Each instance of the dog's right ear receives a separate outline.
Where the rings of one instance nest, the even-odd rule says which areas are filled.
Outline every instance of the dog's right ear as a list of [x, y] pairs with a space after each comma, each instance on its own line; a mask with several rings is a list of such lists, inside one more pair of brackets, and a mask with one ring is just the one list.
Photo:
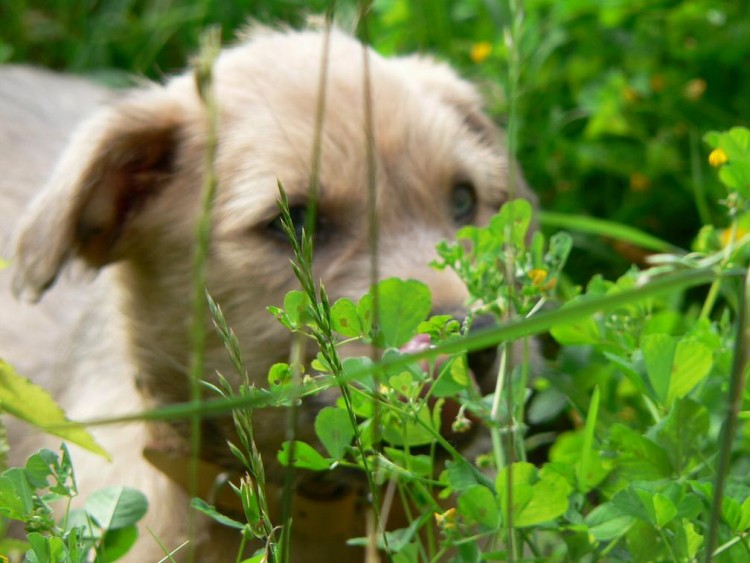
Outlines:
[[77, 130], [48, 182], [22, 219], [16, 236], [13, 287], [15, 295], [34, 302], [51, 286], [66, 263], [74, 258], [80, 258], [89, 267], [97, 269], [122, 257], [129, 229], [151, 199], [161, 191], [171, 175], [186, 112], [168, 91], [160, 87], [153, 87], [131, 95], [115, 106], [101, 110]]

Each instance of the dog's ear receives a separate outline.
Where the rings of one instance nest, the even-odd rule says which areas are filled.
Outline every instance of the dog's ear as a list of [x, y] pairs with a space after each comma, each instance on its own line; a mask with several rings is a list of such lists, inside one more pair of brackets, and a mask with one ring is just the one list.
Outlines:
[[166, 184], [172, 172], [185, 117], [179, 103], [165, 89], [154, 87], [135, 93], [112, 107], [101, 110], [81, 126], [76, 132], [53, 172], [51, 178], [20, 222], [15, 247], [13, 290], [16, 295], [35, 302], [53, 284], [64, 265], [73, 258], [80, 258], [89, 268], [99, 268], [120, 258], [121, 246], [129, 228], [148, 203]]
[[[505, 132], [490, 119], [485, 112], [484, 100], [474, 85], [459, 77], [451, 67], [432, 58], [421, 55], [412, 55], [397, 59], [403, 70], [412, 80], [422, 85], [424, 91], [439, 98], [443, 102], [457, 110], [470, 130], [483, 142], [494, 147], [502, 147], [506, 153]], [[538, 203], [537, 197], [528, 185], [518, 164], [514, 159], [510, 159], [509, 174], [513, 186], [509, 188], [514, 197], [520, 197], [528, 200], [536, 207]]]
[[499, 130], [484, 112], [484, 105], [482, 97], [477, 90], [475, 86], [459, 77], [451, 67], [430, 57], [421, 55], [412, 55], [397, 59], [404, 73], [414, 82], [420, 84], [426, 93], [432, 96], [436, 96], [445, 103], [457, 109], [471, 129], [485, 140], [492, 143], [496, 143]]

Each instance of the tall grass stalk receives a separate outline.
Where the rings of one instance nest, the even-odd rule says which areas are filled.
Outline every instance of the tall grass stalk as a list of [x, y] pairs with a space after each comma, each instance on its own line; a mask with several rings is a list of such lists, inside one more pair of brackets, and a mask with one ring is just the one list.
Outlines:
[[[366, 169], [366, 182], [368, 206], [368, 242], [370, 262], [370, 283], [373, 299], [373, 323], [378, 324], [379, 301], [378, 282], [380, 278], [379, 257], [379, 225], [377, 205], [377, 173], [373, 116], [373, 105], [369, 47], [370, 41], [368, 17], [372, 7], [372, 0], [359, 0], [358, 26], [360, 38], [363, 42], [362, 53], [362, 62], [363, 68], [362, 81]], [[376, 517], [376, 512], [368, 508], [367, 529], [368, 541], [365, 560], [374, 562], [379, 561], [377, 543], [378, 534], [385, 539], [385, 522]], [[380, 401], [375, 401], [372, 422], [375, 434], [372, 439], [373, 447], [377, 448], [379, 444], [380, 413]], [[376, 366], [380, 358], [380, 350], [372, 344], [370, 356]], [[384, 501], [380, 514], [386, 520], [390, 507], [390, 503]], [[379, 457], [374, 455], [372, 471], [377, 474]], [[373, 507], [378, 501], [377, 496], [373, 501]], [[379, 381], [378, 371], [374, 378]]]
[[[192, 322], [190, 331], [191, 349], [191, 364], [189, 376], [190, 398], [192, 405], [199, 406], [202, 400], [202, 389], [201, 382], [204, 376], [205, 362], [207, 312], [206, 293], [207, 263], [211, 234], [211, 218], [214, 198], [217, 186], [217, 179], [215, 171], [215, 162], [218, 139], [218, 110], [212, 83], [212, 69], [220, 49], [221, 35], [219, 27], [211, 27], [202, 35], [200, 52], [195, 63], [195, 78], [197, 90], [205, 110], [205, 131], [204, 174], [200, 216], [198, 220], [196, 232], [196, 249], [194, 257], [193, 270]], [[200, 451], [201, 445], [201, 417], [198, 410], [190, 418], [190, 447], [189, 492], [192, 498], [197, 495]], [[189, 511], [189, 538], [195, 537], [195, 511]], [[192, 543], [189, 547], [189, 558], [193, 561], [195, 553]]]
[[[496, 459], [500, 463], [496, 470], [501, 471], [507, 466], [507, 487], [508, 509], [505, 518], [507, 533], [507, 556], [509, 561], [514, 561], [516, 557], [516, 543], [513, 518], [513, 473], [511, 469], [516, 457], [516, 449], [523, 453], [523, 442], [517, 439], [516, 415], [523, 417], [522, 406], [518, 409], [513, 403], [513, 369], [508, 361], [512, 348], [512, 342], [505, 342], [501, 347], [501, 360], [498, 381], [493, 399], [491, 436]], [[523, 20], [523, 14], [517, 0], [505, 0], [502, 4], [503, 19], [501, 29], [507, 52], [507, 68], [506, 95], [508, 100], [507, 151], [509, 196], [512, 200], [516, 196], [518, 180], [514, 164], [518, 146], [519, 112], [518, 103], [521, 66], [521, 48], [520, 44]], [[511, 320], [516, 313], [512, 307], [515, 284], [515, 256], [510, 244], [506, 242], [506, 279], [509, 286], [509, 306], [507, 319]], [[506, 401], [505, 446], [502, 444], [500, 435], [502, 422], [499, 418], [499, 402], [504, 387]], [[510, 232], [512, 219], [507, 227], [506, 241], [512, 240]], [[521, 358], [520, 362], [525, 362], [528, 358]], [[500, 451], [505, 448], [505, 455]]]
[[740, 295], [734, 348], [734, 355], [729, 389], [727, 397], [727, 410], [721, 432], [719, 453], [708, 532], [706, 533], [705, 558], [706, 563], [710, 563], [716, 555], [714, 549], [718, 535], [718, 530], [722, 516], [722, 504], [727, 479], [730, 467], [732, 448], [738, 424], [738, 419], [742, 404], [750, 358], [750, 271], [746, 274]]
[[[353, 368], [337, 380], [330, 376], [316, 377], [316, 383], [305, 388], [303, 396], [313, 395], [325, 389], [373, 375], [376, 371], [402, 368], [420, 360], [430, 360], [440, 356], [484, 349], [504, 341], [542, 333], [559, 324], [573, 323], [596, 313], [610, 311], [622, 306], [641, 302], [654, 297], [671, 294], [711, 282], [718, 277], [737, 277], [745, 273], [739, 270], [719, 272], [712, 267], [708, 267], [665, 275], [632, 289], [579, 302], [565, 308], [541, 312], [533, 317], [516, 320], [470, 334], [460, 341], [449, 341], [412, 354], [386, 358], [374, 367]], [[93, 426], [138, 421], [177, 420], [196, 416], [204, 417], [224, 415], [237, 408], [258, 408], [267, 407], [287, 398], [258, 390], [243, 397], [233, 397], [204, 400], [197, 404], [185, 403], [165, 406], [124, 416], [100, 418], [82, 422], [87, 426]]]

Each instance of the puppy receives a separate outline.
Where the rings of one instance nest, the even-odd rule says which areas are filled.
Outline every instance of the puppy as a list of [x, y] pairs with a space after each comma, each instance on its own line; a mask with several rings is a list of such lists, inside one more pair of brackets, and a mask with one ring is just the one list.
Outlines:
[[[218, 181], [208, 262], [208, 289], [238, 337], [250, 375], [262, 387], [271, 364], [289, 359], [290, 334], [265, 311], [266, 305], [281, 303], [286, 292], [299, 287], [288, 263], [290, 251], [277, 221], [277, 181], [282, 183], [298, 216], [306, 209], [313, 158], [321, 63], [328, 64], [322, 131], [315, 269], [333, 298], [362, 296], [369, 288], [367, 125], [364, 59], [368, 58], [379, 232], [379, 275], [420, 279], [430, 286], [435, 312], [461, 312], [467, 291], [453, 273], [429, 268], [437, 241], [452, 237], [462, 224], [482, 224], [512, 195], [533, 198], [516, 172], [514, 186], [509, 186], [509, 164], [498, 132], [484, 114], [478, 92], [445, 65], [419, 56], [385, 59], [336, 29], [324, 58], [324, 32], [254, 29], [237, 44], [223, 51], [214, 65], [214, 87], [219, 110], [216, 167]], [[189, 325], [196, 218], [200, 207], [207, 123], [191, 72], [122, 94], [83, 81], [25, 68], [0, 69], [0, 238], [11, 240], [9, 220], [23, 214], [16, 228], [11, 271], [0, 272], [0, 306], [5, 313], [0, 329], [0, 357], [54, 393], [71, 418], [82, 420], [134, 412], [189, 400]], [[85, 452], [73, 451], [82, 496], [101, 486], [118, 483], [141, 489], [151, 501], [139, 541], [128, 561], [157, 561], [164, 555], [145, 527], [171, 550], [186, 540], [188, 499], [182, 484], [189, 439], [187, 425], [138, 423], [92, 429], [115, 460], [110, 464]], [[352, 530], [322, 534], [299, 522], [330, 520], [325, 498], [296, 506], [293, 554], [294, 561], [361, 560], [361, 554], [343, 544]], [[275, 456], [285, 436], [286, 411], [266, 408], [254, 416], [255, 435], [271, 484], [283, 478]], [[205, 419], [201, 453], [208, 481], [212, 468], [235, 470], [236, 463], [225, 446], [233, 427], [228, 419]], [[239, 539], [232, 531], [204, 523], [195, 536], [199, 561], [229, 561], [235, 558]], [[40, 437], [11, 423], [12, 456], [17, 464], [40, 446], [56, 448], [59, 440]], [[205, 379], [214, 382], [217, 370], [229, 378], [234, 371], [221, 341], [209, 331]], [[299, 439], [314, 440], [310, 430], [321, 400], [302, 404], [299, 415]], [[77, 264], [79, 270], [98, 273], [93, 280], [60, 274]], [[28, 301], [44, 300], [32, 307], [8, 299], [12, 290]], [[307, 483], [302, 498], [315, 497], [314, 480]]]

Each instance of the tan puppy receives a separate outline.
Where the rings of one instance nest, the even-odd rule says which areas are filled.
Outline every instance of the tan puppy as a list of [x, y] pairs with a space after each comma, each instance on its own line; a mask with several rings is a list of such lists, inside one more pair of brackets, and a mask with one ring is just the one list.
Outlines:
[[[82, 419], [136, 412], [150, 407], [188, 400], [189, 320], [194, 235], [204, 169], [205, 119], [191, 73], [120, 95], [85, 82], [22, 68], [0, 69], [0, 240], [9, 240], [12, 220], [35, 198], [17, 227], [12, 284], [16, 293], [33, 301], [56, 285], [35, 307], [11, 302], [9, 271], [0, 272], [0, 356], [54, 392], [72, 418]], [[368, 290], [370, 261], [367, 238], [367, 175], [363, 59], [369, 57], [375, 150], [381, 277], [418, 278], [430, 286], [436, 312], [460, 312], [467, 293], [454, 275], [429, 268], [436, 243], [467, 223], [484, 223], [509, 196], [508, 162], [497, 131], [482, 113], [479, 94], [446, 66], [422, 57], [383, 58], [336, 30], [331, 37], [323, 130], [316, 268], [332, 297], [359, 296]], [[213, 72], [219, 108], [218, 185], [209, 262], [208, 287], [241, 342], [251, 376], [262, 386], [270, 364], [288, 359], [290, 335], [264, 310], [298, 285], [288, 264], [289, 248], [277, 226], [277, 179], [283, 183], [297, 212], [304, 210], [310, 176], [324, 34], [316, 31], [286, 32], [256, 29], [242, 42], [222, 52]], [[175, 480], [143, 459], [144, 447], [166, 452], [187, 450], [185, 425], [158, 427], [140, 424], [94, 429], [95, 435], [114, 457], [112, 465], [76, 449], [73, 457], [82, 494], [107, 484], [127, 484], [145, 492], [152, 503], [144, 523], [171, 549], [185, 540], [187, 497]], [[281, 479], [275, 453], [284, 437], [286, 412], [270, 409], [256, 414], [255, 431], [270, 481]], [[348, 552], [341, 537], [308, 537], [295, 531], [295, 561], [344, 561]], [[199, 531], [199, 561], [234, 561], [238, 542], [230, 532], [206, 525]], [[234, 468], [235, 462], [224, 445], [232, 427], [225, 419], [205, 420], [202, 457], [219, 467]], [[209, 337], [206, 379], [233, 374], [229, 358], [217, 336]], [[15, 463], [42, 445], [56, 448], [58, 440], [45, 439], [13, 426], [12, 446]], [[164, 554], [144, 530], [130, 561], [156, 561]], [[308, 439], [320, 401], [303, 405], [300, 415], [300, 438]], [[94, 280], [72, 280], [60, 274], [75, 262], [98, 274]], [[518, 179], [516, 194], [531, 197]]]

